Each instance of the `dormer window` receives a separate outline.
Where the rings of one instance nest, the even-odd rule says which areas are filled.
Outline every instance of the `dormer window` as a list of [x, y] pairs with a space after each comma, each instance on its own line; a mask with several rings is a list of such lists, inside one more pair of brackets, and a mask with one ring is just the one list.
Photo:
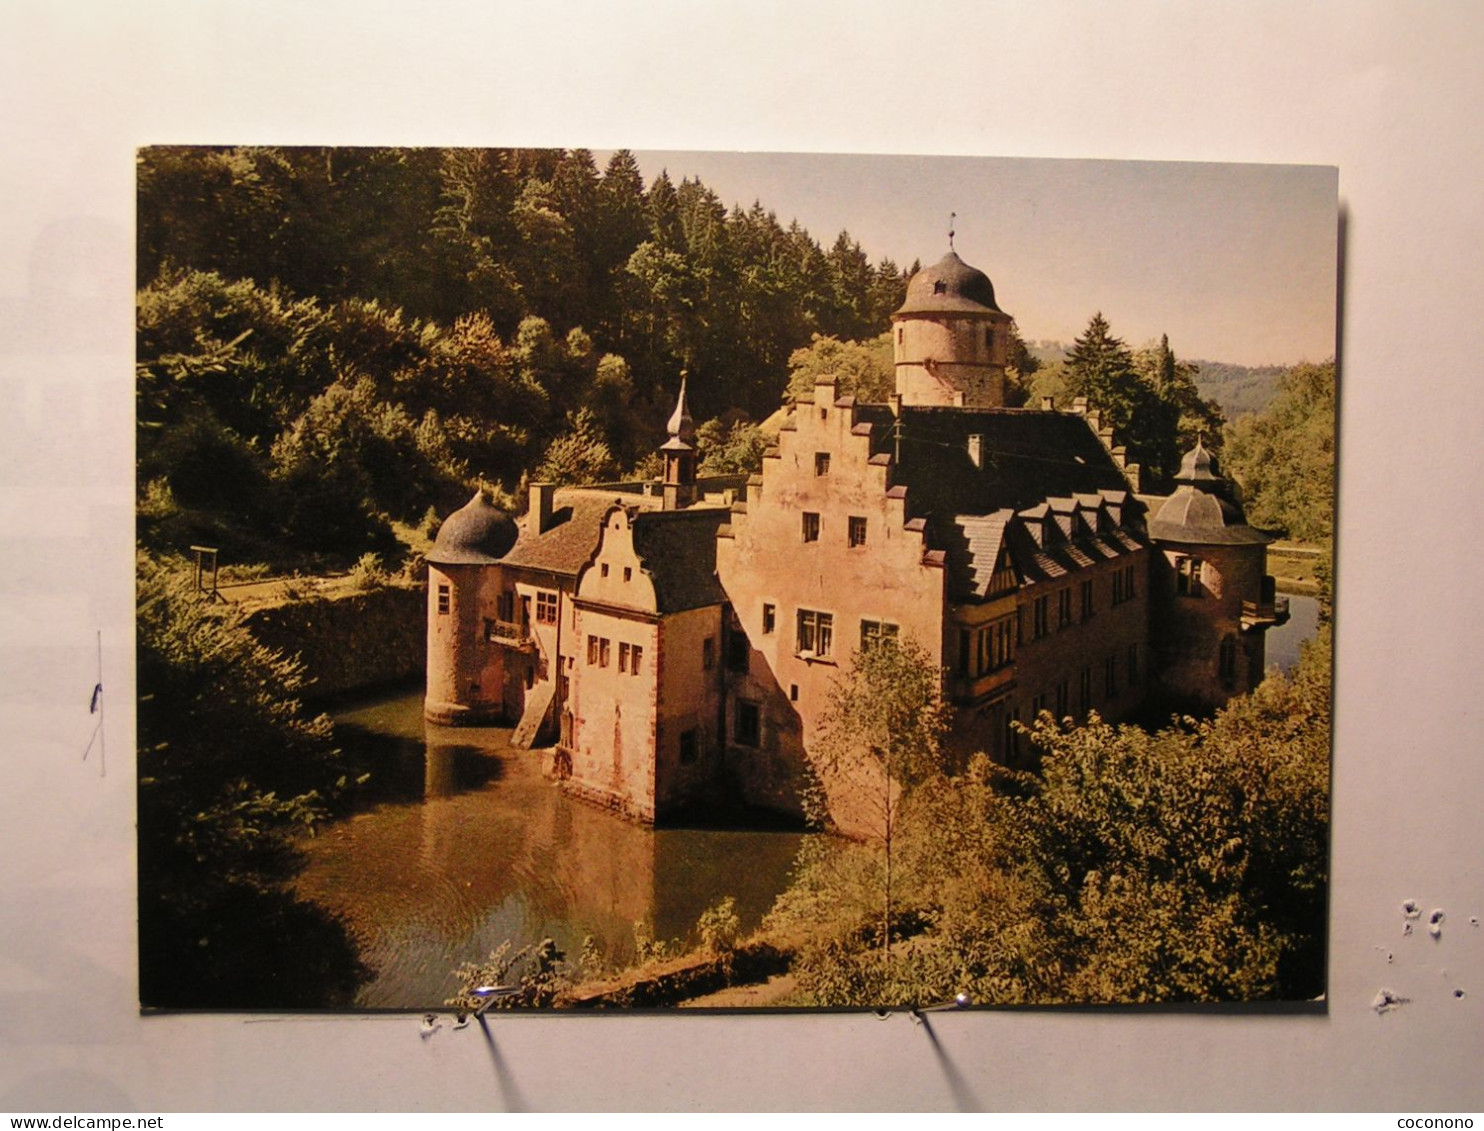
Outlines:
[[945, 280], [935, 280], [933, 287], [933, 291], [935, 295], [941, 295], [947, 293], [947, 285]]

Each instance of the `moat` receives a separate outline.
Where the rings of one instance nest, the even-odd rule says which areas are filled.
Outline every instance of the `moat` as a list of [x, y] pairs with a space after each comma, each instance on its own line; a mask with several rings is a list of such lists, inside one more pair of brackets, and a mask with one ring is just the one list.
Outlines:
[[[438, 1006], [457, 988], [453, 973], [462, 962], [481, 960], [507, 939], [514, 949], [550, 936], [575, 960], [590, 935], [608, 959], [622, 965], [634, 956], [636, 922], [658, 939], [686, 939], [704, 910], [733, 895], [744, 932], [757, 926], [785, 885], [804, 834], [793, 831], [690, 827], [648, 829], [565, 795], [541, 776], [539, 755], [509, 747], [509, 728], [451, 728], [424, 723], [422, 690], [413, 688], [335, 710], [337, 740], [347, 753], [373, 767], [362, 810], [323, 827], [305, 846], [308, 862], [297, 886], [302, 895], [343, 915], [373, 976], [358, 994], [358, 1007], [423, 1009]], [[1302, 644], [1317, 630], [1317, 601], [1294, 595], [1289, 623], [1268, 634], [1268, 666], [1291, 671]]]
[[537, 754], [508, 747], [509, 728], [448, 728], [423, 722], [423, 692], [418, 688], [335, 711], [337, 741], [349, 753], [374, 767], [364, 810], [327, 825], [304, 843], [308, 862], [297, 886], [301, 895], [343, 915], [372, 975], [355, 1004], [370, 1008], [438, 1007], [457, 987], [453, 971], [463, 962], [481, 960], [507, 939], [514, 949], [550, 936], [575, 960], [591, 935], [609, 960], [623, 964], [634, 956], [636, 921], [660, 940], [687, 937], [701, 913], [728, 895], [735, 897], [743, 931], [754, 929], [786, 885], [803, 833], [686, 827], [649, 829], [567, 797], [541, 776]]

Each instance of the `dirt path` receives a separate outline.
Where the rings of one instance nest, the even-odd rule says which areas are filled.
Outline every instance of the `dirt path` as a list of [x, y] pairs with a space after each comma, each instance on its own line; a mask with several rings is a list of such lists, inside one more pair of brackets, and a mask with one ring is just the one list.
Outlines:
[[774, 976], [761, 983], [731, 986], [719, 991], [677, 1003], [680, 1008], [731, 1009], [770, 1008], [789, 1005], [798, 988], [797, 978], [791, 972]]

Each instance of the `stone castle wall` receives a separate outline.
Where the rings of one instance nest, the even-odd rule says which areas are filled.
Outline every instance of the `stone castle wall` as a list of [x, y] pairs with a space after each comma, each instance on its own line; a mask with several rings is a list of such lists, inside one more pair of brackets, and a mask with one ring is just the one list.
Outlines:
[[262, 644], [301, 658], [312, 682], [306, 690], [306, 698], [316, 699], [385, 685], [422, 676], [425, 668], [427, 624], [426, 598], [422, 586], [395, 586], [365, 592], [313, 598], [260, 608], [247, 615], [246, 625]]

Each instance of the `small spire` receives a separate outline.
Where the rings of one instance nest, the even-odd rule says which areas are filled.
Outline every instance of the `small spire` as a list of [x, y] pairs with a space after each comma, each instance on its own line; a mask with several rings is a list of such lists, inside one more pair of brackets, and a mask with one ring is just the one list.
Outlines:
[[667, 424], [667, 432], [672, 440], [679, 440], [689, 444], [694, 441], [695, 429], [688, 405], [687, 390], [688, 371], [682, 370], [682, 379], [675, 409]]
[[948, 233], [948, 239], [950, 251], [954, 250], [955, 225], [956, 217], [956, 212], [950, 212], [950, 221]]

